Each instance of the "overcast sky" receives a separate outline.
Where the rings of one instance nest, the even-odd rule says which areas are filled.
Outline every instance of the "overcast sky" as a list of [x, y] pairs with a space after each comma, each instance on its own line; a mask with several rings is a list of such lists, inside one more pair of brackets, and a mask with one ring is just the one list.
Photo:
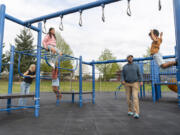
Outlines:
[[[79, 19], [79, 14], [77, 13], [65, 16], [64, 16], [63, 20], [64, 26], [64, 30], [61, 34], [65, 41], [69, 44], [73, 51], [75, 56], [79, 56], [82, 55], [84, 60], [89, 61], [93, 59], [96, 60], [103, 50], [106, 48], [110, 49], [114, 55], [117, 59], [121, 59], [125, 58], [128, 54], [132, 54], [136, 57], [141, 57], [145, 52], [147, 48], [151, 45], [151, 41], [148, 35], [149, 31], [154, 28], [158, 29], [164, 33], [163, 39], [163, 43], [160, 50], [163, 55], [169, 55], [174, 54], [175, 39], [174, 24], [173, 11], [172, 0], [162, 0], [162, 10], [158, 12], [158, 0], [132, 0], [131, 5], [132, 15], [131, 17], [127, 16], [126, 12], [127, 4], [127, 0], [124, 0], [113, 4], [107, 5], [106, 4], [105, 11], [106, 22], [104, 24], [101, 20], [101, 7], [88, 10], [83, 12], [83, 27], [79, 27], [78, 23]], [[11, 15], [20, 19], [25, 20], [44, 15], [90, 2], [94, 1], [96, 0], [0, 0], [0, 3], [6, 4], [6, 12]], [[5, 28], [5, 32], [4, 41], [6, 44], [6, 49], [8, 49], [9, 43], [14, 44], [14, 39], [23, 27], [8, 21], [6, 21]], [[57, 31], [59, 31], [58, 27], [60, 19], [61, 18], [52, 19], [47, 22], [47, 28], [51, 27], [55, 27]], [[33, 32], [34, 36], [36, 40], [37, 33]]]

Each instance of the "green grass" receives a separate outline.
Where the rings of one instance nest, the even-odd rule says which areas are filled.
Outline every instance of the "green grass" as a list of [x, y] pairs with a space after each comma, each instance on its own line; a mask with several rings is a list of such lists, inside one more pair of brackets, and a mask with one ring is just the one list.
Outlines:
[[[120, 85], [120, 82], [96, 82], [95, 89], [96, 87], [96, 91], [104, 91], [108, 92], [115, 91], [118, 86]], [[51, 92], [52, 90], [51, 85], [51, 81], [43, 80], [41, 80], [40, 91], [43, 92]], [[0, 94], [3, 94], [8, 92], [8, 81], [1, 80], [0, 83]], [[71, 91], [71, 83], [67, 81], [65, 82], [61, 82], [61, 91]], [[91, 91], [92, 89], [92, 82], [88, 81], [90, 82], [85, 81], [87, 82], [83, 82], [83, 91]], [[20, 92], [20, 86], [21, 82], [13, 82], [13, 93], [17, 93]], [[77, 82], [72, 82], [72, 90], [77, 91], [78, 91], [79, 87], [79, 83]], [[146, 84], [145, 87], [146, 91], [152, 92], [151, 91], [151, 86], [150, 84]], [[33, 82], [31, 86], [30, 92], [34, 92], [35, 88], [35, 82]], [[170, 90], [166, 87], [168, 86], [162, 86], [162, 91], [168, 91]], [[124, 87], [123, 89], [120, 91], [124, 91]]]

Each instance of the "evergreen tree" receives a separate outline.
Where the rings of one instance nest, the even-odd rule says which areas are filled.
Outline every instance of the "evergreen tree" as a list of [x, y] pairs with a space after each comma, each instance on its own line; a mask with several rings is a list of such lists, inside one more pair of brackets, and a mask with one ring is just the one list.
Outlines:
[[[15, 39], [15, 50], [18, 51], [22, 51], [33, 50], [34, 48], [33, 43], [34, 39], [31, 32], [27, 29], [25, 28], [21, 30], [19, 35], [17, 35], [17, 37]], [[27, 71], [28, 67], [29, 69], [30, 64], [35, 63], [35, 57], [24, 55], [22, 55], [21, 58], [21, 63], [20, 68], [22, 73], [26, 71]], [[14, 67], [14, 74], [17, 74], [18, 72], [18, 60], [19, 54], [15, 53], [14, 64], [15, 62]]]
[[[7, 52], [3, 52], [2, 57], [2, 73], [4, 71], [8, 71], [9, 69], [10, 53], [9, 51], [5, 51]], [[3, 44], [3, 49], [5, 46], [5, 44]]]

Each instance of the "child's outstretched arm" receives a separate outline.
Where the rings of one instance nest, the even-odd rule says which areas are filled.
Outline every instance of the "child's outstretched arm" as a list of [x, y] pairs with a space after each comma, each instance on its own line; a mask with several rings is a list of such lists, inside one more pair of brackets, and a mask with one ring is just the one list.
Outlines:
[[30, 77], [32, 76], [28, 75], [29, 71], [28, 69], [23, 75], [26, 77]]
[[151, 30], [151, 36], [154, 41], [158, 41], [158, 37], [157, 39], [153, 32], [153, 30]]
[[160, 38], [162, 41], [163, 32], [161, 32], [160, 34]]

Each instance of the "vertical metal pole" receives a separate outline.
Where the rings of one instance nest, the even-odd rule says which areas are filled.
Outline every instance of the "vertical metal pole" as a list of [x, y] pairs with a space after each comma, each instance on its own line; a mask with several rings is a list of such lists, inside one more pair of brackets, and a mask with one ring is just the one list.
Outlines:
[[42, 34], [42, 23], [38, 23], [39, 32], [38, 33], [37, 49], [37, 54], [36, 58], [37, 57], [36, 72], [36, 77], [35, 92], [35, 117], [38, 117], [39, 116], [40, 102], [40, 71], [41, 55], [41, 40], [42, 36], [41, 38]]
[[177, 56], [177, 46], [174, 47], [175, 51], [175, 59]]
[[75, 103], [75, 99], [74, 96], [75, 98], [75, 93], [72, 93], [72, 103]]
[[[143, 79], [144, 81], [144, 63], [142, 61], [141, 66], [141, 70]], [[142, 87], [141, 85], [143, 92], [143, 97], [145, 97], [145, 80]]]
[[[92, 68], [92, 103], [95, 104], [95, 65], [93, 63]], [[93, 60], [93, 62], [94, 62], [94, 61]]]
[[5, 14], [5, 9], [6, 9], [5, 5], [0, 5], [0, 74], [2, 70], [2, 60], [3, 46], [4, 31]]
[[[60, 62], [60, 55], [58, 58], [58, 77], [60, 83], [61, 82], [60, 78], [61, 79], [60, 65], [61, 60]], [[60, 102], [59, 98], [60, 94], [60, 85], [61, 85], [59, 82], [58, 92], [58, 97], [56, 101], [56, 105], [59, 105]]]
[[[11, 46], [11, 51], [10, 62], [9, 73], [9, 77], [8, 90], [8, 94], [11, 94], [12, 93], [13, 79], [13, 71], [14, 59], [14, 55], [15, 47], [13, 46]], [[11, 99], [8, 99], [7, 102], [7, 108], [10, 108], [11, 106]], [[9, 110], [8, 112], [10, 112]]]
[[[138, 64], [140, 69], [141, 74], [143, 75], [143, 62], [139, 62]], [[140, 98], [142, 98], [142, 86], [140, 86]]]
[[83, 98], [82, 95], [82, 56], [80, 56], [79, 61], [79, 104], [81, 108], [83, 103], [82, 102], [83, 99], [81, 98]]
[[175, 26], [176, 42], [176, 46], [177, 52], [176, 52], [177, 54], [176, 55], [178, 63], [177, 68], [176, 77], [177, 77], [178, 93], [178, 104], [180, 108], [180, 0], [173, 0], [174, 10], [174, 18]]
[[156, 101], [155, 88], [155, 84], [154, 71], [154, 60], [152, 60], [150, 64], [151, 72], [152, 84], [151, 82], [152, 90], [152, 97], [154, 104]]
[[145, 83], [144, 81], [142, 88], [143, 86], [143, 97], [147, 96], [146, 95], [145, 87]]
[[[154, 75], [155, 81], [156, 83], [160, 83], [160, 70], [159, 66], [155, 63], [154, 64]], [[156, 100], [159, 100], [161, 97], [161, 85], [160, 84], [156, 84], [155, 86]]]

